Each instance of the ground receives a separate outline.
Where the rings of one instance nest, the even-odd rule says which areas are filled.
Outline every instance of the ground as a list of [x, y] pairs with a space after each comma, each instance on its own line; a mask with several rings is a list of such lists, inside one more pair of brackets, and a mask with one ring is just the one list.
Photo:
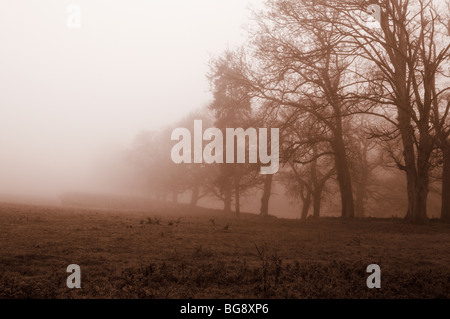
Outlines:
[[[215, 211], [205, 212], [194, 216], [195, 210], [187, 212], [183, 208], [140, 212], [18, 205], [2, 203], [0, 207], [0, 298], [450, 298], [450, 226], [433, 221], [426, 225], [415, 226], [396, 219], [343, 220], [335, 218], [301, 221], [259, 217], [245, 214], [238, 218], [232, 216], [226, 217]], [[368, 289], [366, 267], [371, 264], [381, 265], [382, 289]], [[81, 268], [81, 289], [68, 289], [66, 284], [68, 264], [78, 264]]]

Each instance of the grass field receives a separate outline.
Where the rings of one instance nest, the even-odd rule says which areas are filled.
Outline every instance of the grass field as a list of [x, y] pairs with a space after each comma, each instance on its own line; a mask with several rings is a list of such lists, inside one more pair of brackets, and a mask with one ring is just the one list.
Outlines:
[[[450, 298], [450, 226], [432, 222], [423, 226], [412, 226], [400, 220], [357, 220], [325, 219], [303, 222], [271, 218], [264, 219], [246, 214], [238, 218], [221, 216], [216, 210], [194, 216], [180, 208], [167, 211], [129, 212], [0, 204], [0, 298], [408, 298]], [[78, 264], [81, 268], [82, 289], [69, 290], [66, 285], [66, 269], [69, 264]], [[366, 267], [372, 263], [380, 264], [382, 273], [382, 289], [368, 289]]]

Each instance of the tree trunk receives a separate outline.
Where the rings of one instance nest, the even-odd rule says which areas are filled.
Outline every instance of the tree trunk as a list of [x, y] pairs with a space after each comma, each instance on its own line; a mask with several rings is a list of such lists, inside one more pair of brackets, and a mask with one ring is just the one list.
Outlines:
[[427, 143], [422, 140], [418, 143], [422, 146], [418, 148], [417, 161], [417, 166], [416, 168], [414, 146], [412, 139], [412, 128], [408, 124], [409, 129], [405, 130], [401, 130], [404, 152], [406, 177], [407, 177], [408, 209], [405, 219], [416, 224], [424, 224], [427, 220], [427, 205], [429, 177], [429, 154], [431, 154], [431, 149], [427, 147]]
[[[405, 219], [416, 224], [421, 224], [427, 222], [427, 204], [429, 180], [430, 157], [433, 149], [433, 143], [428, 131], [428, 121], [420, 123], [418, 127], [420, 134], [417, 150], [417, 163], [416, 160], [416, 155], [414, 143], [417, 138], [410, 123], [411, 119], [411, 115], [404, 111], [409, 104], [404, 103], [403, 108], [399, 109], [398, 114], [399, 126], [403, 144], [405, 165], [404, 170], [406, 171], [407, 179], [408, 205], [408, 210]], [[404, 100], [407, 101], [406, 97]]]
[[[418, 113], [419, 120], [417, 130], [415, 130], [411, 124], [414, 111], [411, 100], [409, 82], [410, 70], [408, 70], [408, 49], [409, 41], [407, 32], [405, 28], [399, 27], [397, 33], [397, 37], [388, 35], [392, 35], [389, 24], [389, 19], [382, 19], [381, 25], [386, 37], [387, 44], [386, 48], [393, 47], [395, 50], [386, 49], [390, 56], [390, 61], [393, 65], [395, 69], [391, 85], [395, 93], [398, 126], [403, 146], [404, 167], [399, 166], [406, 172], [408, 201], [408, 209], [405, 219], [414, 223], [420, 224], [427, 221], [427, 205], [429, 174], [429, 160], [433, 147], [429, 131], [430, 113], [430, 97], [425, 96], [423, 108]], [[399, 17], [398, 21], [405, 20], [408, 11], [403, 9], [398, 12]], [[424, 83], [427, 86], [431, 83]], [[421, 134], [416, 135], [417, 131]]]
[[445, 222], [450, 222], [450, 145], [445, 145], [445, 148], [443, 152], [443, 164], [442, 181], [441, 210], [441, 220]]
[[260, 214], [263, 218], [269, 215], [269, 198], [270, 200], [272, 186], [273, 176], [272, 174], [265, 176], [264, 184], [264, 188], [263, 195], [261, 199], [261, 205]]
[[412, 222], [418, 224], [422, 224], [428, 221], [427, 213], [427, 205], [429, 189], [428, 188], [429, 184], [428, 180], [428, 176], [419, 176], [416, 192], [416, 196], [417, 200], [416, 199], [417, 206], [414, 214], [412, 217]]
[[304, 200], [303, 201], [303, 205], [301, 215], [301, 220], [304, 221], [307, 219], [308, 214], [311, 204], [311, 196], [309, 192], [308, 194]]
[[408, 210], [405, 219], [415, 224], [423, 224], [428, 220], [427, 213], [428, 186], [428, 179], [423, 177], [415, 177], [415, 184], [408, 182]]
[[319, 188], [315, 190], [313, 197], [313, 217], [315, 218], [319, 218], [320, 216], [321, 205], [322, 199], [322, 193], [323, 189], [321, 188]]
[[402, 140], [403, 148], [403, 153], [405, 164], [404, 171], [405, 169], [407, 184], [408, 206], [406, 217], [405, 215], [405, 220], [411, 220], [415, 210], [416, 204], [416, 198], [415, 194], [417, 173], [415, 163], [415, 153], [413, 141], [412, 136], [413, 129], [410, 124], [411, 118], [407, 111], [399, 107], [398, 110], [398, 115], [399, 127]]
[[338, 182], [340, 191], [341, 199], [342, 210], [341, 215], [344, 218], [354, 218], [354, 204], [352, 186], [349, 166], [347, 160], [347, 156], [345, 146], [343, 139], [341, 135], [337, 134], [334, 147], [335, 151], [335, 161], [336, 165], [337, 177]]

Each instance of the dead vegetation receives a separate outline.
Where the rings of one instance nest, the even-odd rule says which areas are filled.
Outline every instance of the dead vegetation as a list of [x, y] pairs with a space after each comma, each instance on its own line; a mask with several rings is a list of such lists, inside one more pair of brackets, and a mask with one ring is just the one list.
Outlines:
[[[410, 225], [400, 220], [360, 220], [322, 219], [303, 222], [291, 220], [262, 219], [248, 216], [239, 219], [216, 216], [167, 217], [142, 214], [11, 205], [1, 204], [0, 209], [0, 298], [450, 298], [450, 226], [435, 222], [421, 226]], [[380, 264], [382, 271], [382, 290], [369, 290], [366, 286], [366, 267], [373, 263]], [[67, 264], [79, 264], [82, 272], [82, 290], [69, 290], [65, 285]]]

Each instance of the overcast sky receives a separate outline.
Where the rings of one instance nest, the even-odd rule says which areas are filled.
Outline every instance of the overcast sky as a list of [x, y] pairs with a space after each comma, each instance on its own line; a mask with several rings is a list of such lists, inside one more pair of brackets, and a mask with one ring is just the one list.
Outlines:
[[[64, 1], [60, 0], [4, 0], [0, 4], [0, 193], [40, 193], [45, 194], [81, 183], [95, 159], [105, 155], [108, 150], [127, 146], [139, 131], [158, 127], [181, 117], [192, 109], [203, 106], [210, 100], [209, 85], [205, 77], [210, 57], [242, 42], [245, 36], [245, 26], [250, 15], [249, 6], [260, 6], [262, 0], [84, 0]], [[73, 3], [81, 7], [81, 29], [67, 28], [67, 6]]]

